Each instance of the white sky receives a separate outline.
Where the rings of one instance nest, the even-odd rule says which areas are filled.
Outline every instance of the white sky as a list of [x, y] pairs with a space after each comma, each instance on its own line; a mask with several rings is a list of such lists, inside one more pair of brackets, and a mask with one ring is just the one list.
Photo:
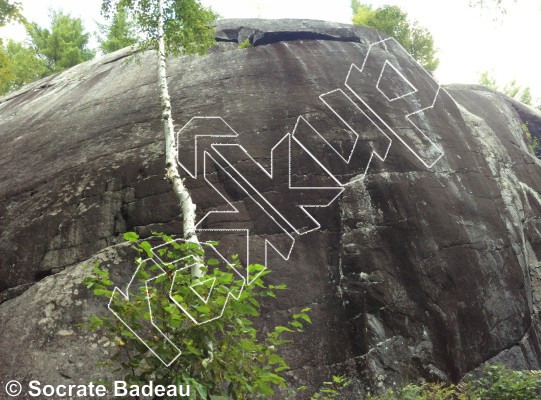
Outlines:
[[[365, 0], [375, 6], [386, 4], [398, 5], [433, 34], [440, 61], [436, 76], [441, 83], [475, 83], [480, 72], [490, 70], [501, 85], [515, 78], [519, 83], [531, 87], [534, 98], [541, 98], [541, 0], [508, 0], [508, 14], [496, 22], [488, 12], [468, 7], [469, 0]], [[224, 18], [307, 18], [349, 23], [351, 19], [350, 0], [202, 0], [203, 4], [209, 5]], [[83, 19], [88, 31], [96, 31], [96, 21], [103, 22], [100, 13], [101, 0], [22, 0], [25, 17], [46, 27], [49, 22], [48, 9], [61, 9]], [[0, 30], [0, 36], [23, 40], [25, 31], [21, 28], [7, 27]]]

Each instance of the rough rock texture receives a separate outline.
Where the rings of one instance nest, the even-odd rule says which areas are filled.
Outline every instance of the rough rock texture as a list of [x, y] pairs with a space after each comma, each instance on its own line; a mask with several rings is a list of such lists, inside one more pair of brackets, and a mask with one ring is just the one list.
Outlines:
[[[496, 92], [475, 86], [454, 85], [440, 91], [433, 110], [415, 118], [426, 137], [413, 130], [404, 117], [428, 102], [423, 93], [387, 102], [385, 84], [405, 93], [397, 74], [382, 75], [380, 91], [375, 87], [362, 87], [366, 96], [377, 104], [373, 111], [384, 116], [419, 158], [387, 131], [393, 141], [385, 162], [373, 157], [364, 181], [360, 179], [372, 149], [383, 155], [389, 143], [365, 118], [354, 122], [362, 127], [358, 157], [347, 165], [309, 129], [294, 128], [301, 115], [344, 155], [356, 141], [318, 96], [340, 87], [361, 108], [370, 113], [343, 85], [352, 62], [361, 67], [370, 44], [382, 39], [373, 30], [317, 21], [291, 21], [226, 20], [218, 23], [218, 45], [205, 57], [183, 57], [170, 61], [169, 72], [174, 115], [179, 128], [196, 116], [221, 116], [240, 136], [218, 140], [242, 145], [250, 155], [268, 169], [271, 150], [286, 134], [295, 131], [318, 157], [318, 165], [299, 147], [292, 146], [292, 184], [313, 187], [330, 186], [332, 190], [288, 190], [288, 150], [278, 145], [275, 155], [273, 180], [265, 176], [239, 148], [223, 148], [221, 153], [236, 168], [226, 167], [207, 140], [199, 143], [218, 163], [208, 163], [208, 180], [238, 209], [237, 213], [213, 214], [204, 221], [204, 228], [249, 228], [256, 244], [266, 238], [287, 249], [291, 238], [234, 181], [246, 176], [292, 226], [285, 229], [296, 241], [288, 261], [270, 251], [271, 279], [289, 284], [287, 295], [268, 306], [262, 324], [276, 324], [301, 307], [311, 307], [314, 324], [285, 354], [292, 368], [290, 379], [296, 385], [306, 384], [313, 388], [333, 374], [346, 373], [354, 380], [352, 399], [367, 389], [421, 378], [455, 381], [488, 360], [504, 362], [516, 368], [541, 369], [541, 324], [538, 316], [541, 299], [541, 163], [528, 147], [524, 123], [532, 135], [541, 136], [541, 114]], [[110, 371], [92, 367], [113, 351], [111, 344], [75, 326], [105, 306], [79, 284], [87, 272], [82, 266], [98, 259], [109, 265], [120, 288], [131, 276], [133, 255], [121, 242], [121, 232], [135, 230], [145, 237], [153, 231], [182, 234], [177, 202], [164, 176], [164, 161], [154, 52], [143, 53], [138, 62], [129, 62], [132, 52], [125, 49], [30, 85], [0, 100], [0, 389], [9, 380], [75, 383], [113, 376]], [[200, 177], [186, 180], [202, 217], [210, 210], [224, 210], [224, 200]], [[341, 188], [320, 165], [324, 166], [342, 183], [351, 182], [331, 206], [311, 211], [321, 227], [301, 236], [292, 231], [314, 229], [314, 223], [294, 205], [327, 203]], [[414, 77], [415, 65], [393, 47], [386, 53], [416, 87], [431, 87], [429, 75]], [[225, 252], [243, 252], [242, 236], [208, 233], [214, 239], [222, 240]], [[193, 132], [186, 128], [181, 140], [181, 156], [193, 164]], [[382, 67], [368, 61], [365, 72], [377, 77]], [[237, 44], [248, 39], [253, 47], [237, 51]], [[440, 150], [444, 154], [430, 169], [422, 163], [436, 161]], [[261, 261], [262, 251], [258, 247], [251, 260]], [[373, 50], [381, 56], [385, 50], [381, 45]]]

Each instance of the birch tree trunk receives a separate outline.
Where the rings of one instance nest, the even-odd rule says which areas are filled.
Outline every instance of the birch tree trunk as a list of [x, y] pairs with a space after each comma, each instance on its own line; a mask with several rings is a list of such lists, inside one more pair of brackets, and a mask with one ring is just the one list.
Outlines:
[[[181, 209], [183, 218], [183, 230], [185, 240], [190, 242], [199, 243], [195, 228], [196, 212], [196, 207], [192, 200], [191, 196], [180, 176], [177, 161], [178, 149], [171, 109], [170, 97], [168, 92], [165, 43], [164, 34], [164, 25], [163, 0], [158, 0], [158, 74], [158, 78], [162, 111], [162, 118], [165, 140], [166, 176], [171, 183], [173, 190], [179, 199]], [[195, 277], [201, 277], [201, 262], [196, 262], [192, 267], [191, 272]]]
[[[168, 92], [165, 41], [164, 38], [164, 27], [163, 0], [158, 0], [158, 55], [159, 59], [158, 68], [158, 74], [162, 112], [162, 120], [164, 131], [165, 140], [166, 166], [166, 176], [170, 181], [174, 191], [180, 201], [180, 205], [183, 216], [183, 228], [185, 240], [190, 242], [199, 243], [195, 228], [196, 212], [196, 207], [192, 200], [189, 192], [183, 182], [178, 170], [177, 159], [178, 149], [173, 120], [172, 115], [170, 97]], [[191, 268], [191, 274], [198, 278], [202, 276], [201, 266], [203, 265], [202, 261], [196, 256], [195, 262]], [[207, 347], [208, 357], [202, 363], [212, 362], [214, 358], [213, 343], [206, 338], [204, 341]]]

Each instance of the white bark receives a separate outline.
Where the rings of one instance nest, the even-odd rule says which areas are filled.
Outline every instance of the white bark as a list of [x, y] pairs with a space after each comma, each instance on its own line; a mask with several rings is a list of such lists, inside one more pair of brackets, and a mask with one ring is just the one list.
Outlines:
[[[179, 199], [181, 209], [183, 218], [183, 224], [184, 238], [190, 242], [199, 243], [195, 228], [196, 212], [196, 207], [192, 200], [191, 196], [180, 176], [177, 161], [178, 150], [174, 126], [171, 109], [170, 97], [168, 92], [165, 41], [164, 38], [164, 27], [163, 0], [158, 0], [158, 10], [159, 14], [158, 21], [158, 74], [161, 104], [162, 108], [162, 120], [165, 138], [166, 176], [171, 183], [173, 190]], [[192, 276], [201, 277], [201, 262], [196, 262], [192, 267]]]

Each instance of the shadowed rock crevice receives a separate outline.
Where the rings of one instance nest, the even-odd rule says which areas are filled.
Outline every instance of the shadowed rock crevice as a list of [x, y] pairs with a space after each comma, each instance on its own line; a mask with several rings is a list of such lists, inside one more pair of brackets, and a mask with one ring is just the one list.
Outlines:
[[341, 41], [346, 42], [369, 44], [371, 39], [374, 41], [387, 36], [381, 36], [375, 31], [367, 28], [323, 21], [309, 20], [277, 20], [239, 19], [227, 19], [218, 21], [216, 28], [216, 40], [220, 42], [230, 42], [241, 43], [247, 40], [254, 46], [263, 45], [286, 41], [309, 40]]

